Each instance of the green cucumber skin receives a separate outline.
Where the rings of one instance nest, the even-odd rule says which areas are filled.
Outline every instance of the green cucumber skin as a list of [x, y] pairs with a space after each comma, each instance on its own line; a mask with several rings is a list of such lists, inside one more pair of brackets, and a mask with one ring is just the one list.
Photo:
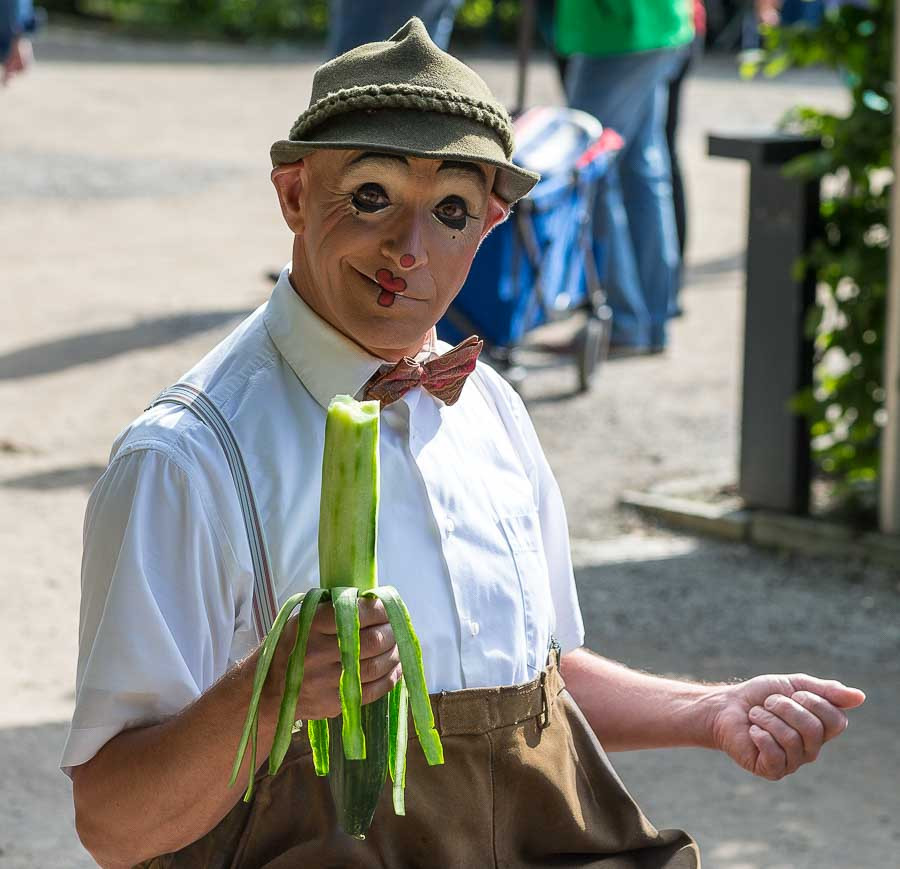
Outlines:
[[[376, 567], [377, 512], [379, 484], [378, 446], [380, 425], [376, 402], [353, 403], [356, 407], [349, 407], [345, 397], [337, 396], [332, 402], [327, 413], [323, 458], [318, 541], [320, 585], [326, 588], [353, 586], [361, 590], [368, 590], [377, 586]], [[358, 409], [366, 405], [374, 406], [364, 418], [358, 418]]]
[[336, 811], [338, 824], [344, 832], [357, 838], [364, 837], [370, 826], [386, 780], [389, 762], [390, 693], [364, 706], [361, 710], [362, 725], [366, 740], [367, 756], [366, 760], [349, 760], [345, 758], [342, 737], [342, 716], [328, 719], [329, 739], [329, 770], [328, 779]]

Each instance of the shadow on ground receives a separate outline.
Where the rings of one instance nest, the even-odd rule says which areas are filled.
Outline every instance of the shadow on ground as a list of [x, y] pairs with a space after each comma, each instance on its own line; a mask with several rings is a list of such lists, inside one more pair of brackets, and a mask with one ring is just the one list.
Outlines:
[[[575, 542], [576, 575], [590, 647], [610, 657], [653, 672], [725, 681], [755, 673], [804, 670], [842, 678], [867, 690], [868, 703], [853, 716], [852, 727], [813, 764], [777, 784], [755, 778], [718, 753], [694, 749], [675, 749], [612, 754], [611, 759], [626, 786], [658, 828], [685, 828], [700, 842], [705, 869], [830, 869], [885, 866], [900, 843], [894, 820], [900, 713], [894, 702], [900, 688], [900, 596], [890, 575], [805, 558], [785, 557], [733, 544], [722, 544], [674, 536], [636, 534], [606, 542]], [[0, 785], [0, 868], [5, 869], [84, 869], [94, 865], [75, 837], [70, 783], [57, 767], [67, 730], [67, 721], [0, 728], [0, 757], [5, 758], [5, 774]], [[28, 817], [42, 817], [41, 836], [23, 839], [16, 834]], [[848, 798], [863, 806], [852, 826], [844, 824]]]
[[38, 376], [102, 360], [136, 350], [156, 347], [175, 342], [194, 334], [214, 329], [230, 321], [249, 315], [249, 310], [214, 310], [172, 315], [138, 321], [130, 327], [92, 331], [30, 346], [0, 356], [0, 381]]
[[120, 158], [68, 151], [37, 151], [33, 149], [5, 150], [0, 167], [0, 201], [45, 199], [55, 202], [73, 203], [80, 201], [145, 198], [154, 199], [167, 196], [189, 197], [250, 174], [247, 168], [209, 159], [205, 162], [144, 157], [135, 161], [130, 155]]
[[45, 491], [69, 488], [82, 488], [86, 490], [90, 490], [105, 470], [105, 466], [93, 463], [27, 474], [0, 480], [0, 487], [11, 489], [41, 490]]
[[[635, 536], [574, 549], [578, 588], [590, 649], [648, 672], [713, 682], [729, 682], [759, 674], [804, 672], [839, 679], [867, 691], [867, 703], [852, 714], [850, 729], [824, 750], [818, 762], [775, 784], [748, 774], [723, 754], [690, 748], [612, 754], [612, 761], [629, 790], [657, 826], [686, 828], [700, 843], [705, 869], [830, 869], [886, 867], [900, 844], [900, 834], [895, 823], [900, 755], [894, 738], [900, 723], [900, 601], [896, 574], [822, 560], [775, 554], [736, 544], [721, 544], [673, 536], [669, 541]], [[846, 823], [848, 798], [858, 805], [852, 825]]]
[[858, 563], [843, 563], [763, 550], [743, 545], [671, 536], [672, 555], [666, 553], [666, 543], [637, 536], [593, 544], [584, 552], [573, 546], [580, 602], [585, 617], [588, 646], [627, 655], [630, 665], [721, 680], [754, 675], [758, 663], [793, 672], [808, 664], [820, 668], [884, 668], [900, 671], [900, 603], [896, 573]]
[[[80, 844], [75, 833], [70, 781], [57, 767], [68, 730], [68, 723], [54, 722], [33, 726], [0, 728], [0, 755], [4, 760], [4, 775], [0, 784], [0, 868], [5, 869], [41, 869], [52, 866], [56, 869], [86, 869], [97, 866]], [[18, 834], [24, 829], [36, 829], [34, 822], [25, 819], [43, 818], [38, 838], [26, 838]]]
[[[743, 272], [746, 259], [746, 251], [743, 250], [695, 263], [689, 261], [685, 265], [685, 276], [684, 281], [694, 289], [694, 282], [711, 280], [730, 272]], [[743, 273], [740, 279], [743, 280]]]

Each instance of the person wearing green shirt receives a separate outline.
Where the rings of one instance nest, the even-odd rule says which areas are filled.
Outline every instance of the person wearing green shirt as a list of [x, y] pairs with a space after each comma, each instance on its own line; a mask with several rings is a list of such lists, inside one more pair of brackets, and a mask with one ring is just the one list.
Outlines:
[[569, 107], [586, 111], [623, 136], [625, 145], [607, 178], [596, 204], [595, 231], [606, 247], [604, 283], [614, 315], [611, 355], [632, 355], [663, 352], [667, 343], [667, 321], [675, 314], [680, 261], [672, 195], [671, 167], [666, 139], [667, 83], [679, 66], [694, 37], [692, 0], [557, 0], [555, 23], [556, 52], [570, 58], [565, 78]]

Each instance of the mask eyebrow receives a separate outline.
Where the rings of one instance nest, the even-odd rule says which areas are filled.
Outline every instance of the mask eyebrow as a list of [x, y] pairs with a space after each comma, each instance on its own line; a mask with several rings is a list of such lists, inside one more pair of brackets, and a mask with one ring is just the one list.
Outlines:
[[459, 161], [450, 160], [443, 161], [437, 172], [446, 171], [450, 171], [466, 173], [475, 177], [483, 188], [487, 188], [487, 178], [485, 173], [481, 167], [477, 164], [466, 161]]
[[365, 161], [400, 163], [408, 167], [408, 162], [403, 155], [383, 152], [364, 152], [348, 162], [347, 167], [353, 166]]

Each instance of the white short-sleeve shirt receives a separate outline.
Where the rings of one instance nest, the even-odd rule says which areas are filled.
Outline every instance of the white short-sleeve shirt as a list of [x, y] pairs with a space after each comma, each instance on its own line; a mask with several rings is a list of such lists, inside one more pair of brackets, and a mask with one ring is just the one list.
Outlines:
[[[479, 362], [456, 404], [449, 406], [417, 387], [381, 412], [378, 583], [395, 586], [407, 605], [420, 640], [429, 692], [531, 681], [545, 664], [551, 633], [566, 652], [583, 644], [583, 626], [573, 577], [565, 512], [559, 490], [520, 398], [491, 367]], [[222, 448], [212, 431], [187, 410], [163, 404], [144, 413], [117, 437], [108, 467], [90, 495], [85, 518], [76, 704], [60, 767], [68, 774], [123, 729], [162, 720], [195, 700], [257, 645], [252, 619], [253, 571], [237, 493]], [[209, 395], [232, 426], [246, 463], [268, 545], [278, 602], [318, 584], [317, 534], [325, 412], [335, 394], [356, 395], [383, 361], [364, 352], [315, 314], [294, 291], [286, 268], [269, 299], [184, 377]], [[437, 340], [433, 349], [443, 353], [450, 346]]]

